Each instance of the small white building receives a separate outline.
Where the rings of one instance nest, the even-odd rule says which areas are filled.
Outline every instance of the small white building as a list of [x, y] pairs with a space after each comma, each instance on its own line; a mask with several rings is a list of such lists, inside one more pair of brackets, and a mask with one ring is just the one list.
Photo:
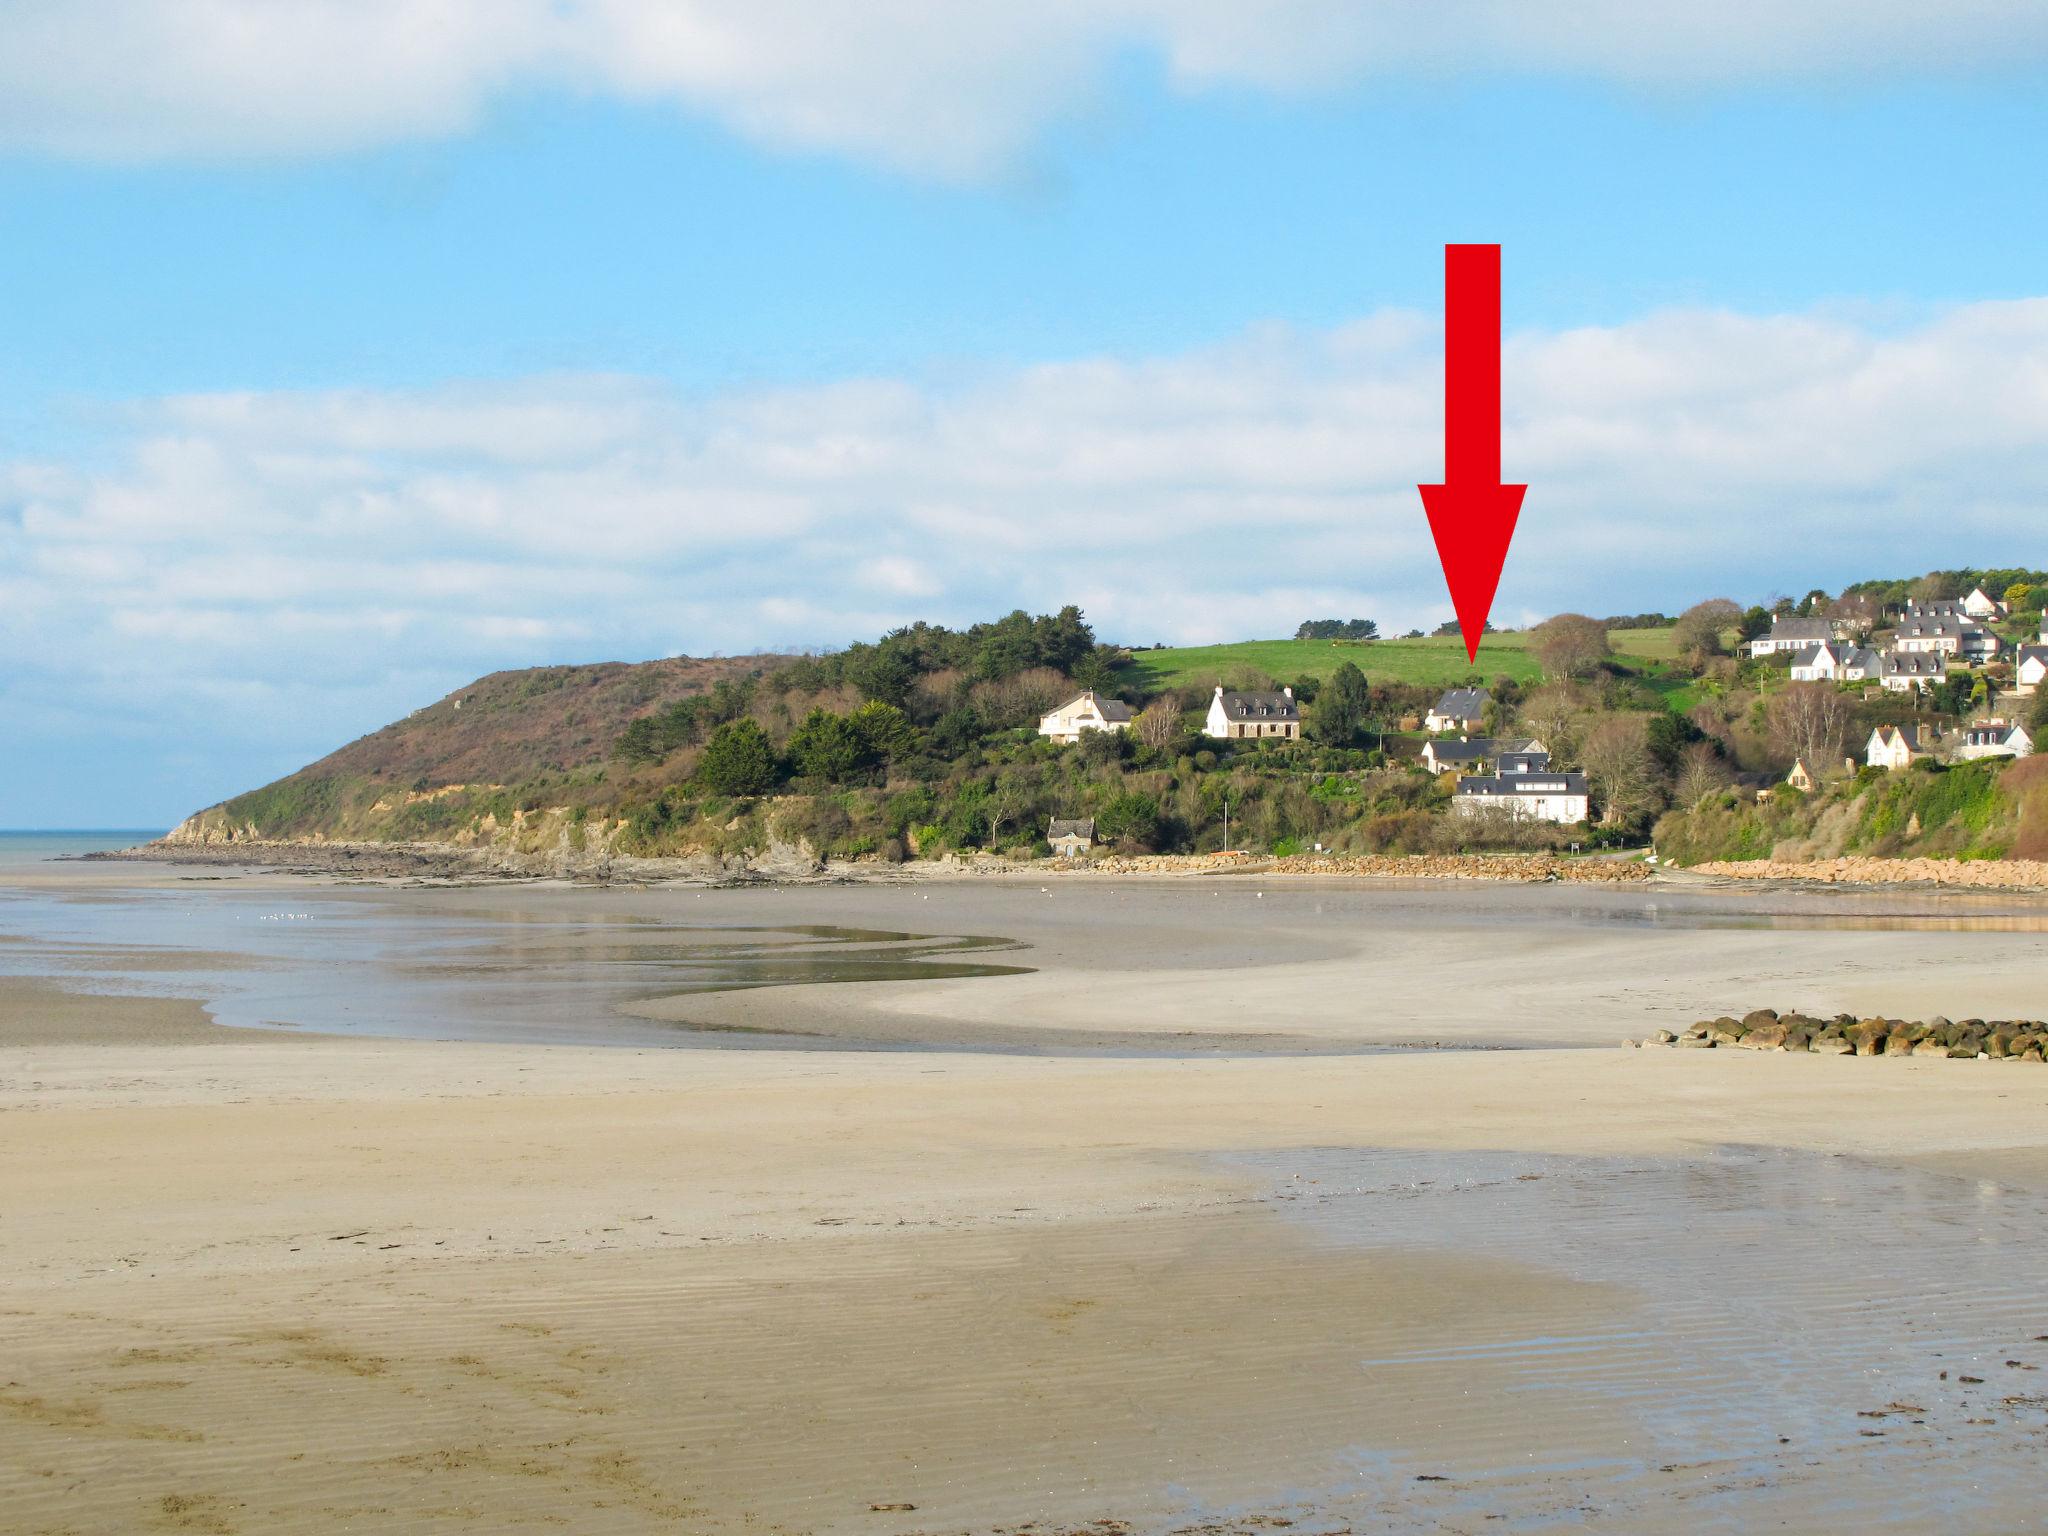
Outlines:
[[1463, 688], [1446, 691], [1424, 718], [1424, 728], [1433, 734], [1456, 732], [1464, 734], [1481, 727], [1490, 696], [1484, 688]]
[[2025, 695], [2032, 695], [2048, 677], [2048, 636], [2042, 644], [2019, 646], [2015, 656], [2014, 684], [2016, 692]]
[[1526, 772], [1462, 777], [1452, 803], [1458, 813], [1470, 815], [1505, 815], [1518, 820], [1542, 820], [1571, 826], [1589, 820], [1590, 802], [1585, 774], [1578, 772], [1544, 772]]
[[1910, 652], [1888, 651], [1881, 656], [1878, 677], [1882, 687], [1894, 692], [1908, 692], [1940, 685], [1947, 680], [1947, 657], [1939, 652]]
[[1299, 707], [1290, 686], [1275, 692], [1228, 692], [1218, 684], [1204, 726], [1205, 734], [1214, 739], [1268, 739], [1299, 740], [1301, 727]]
[[1928, 747], [1922, 743], [1919, 726], [1910, 724], [1905, 726], [1881, 725], [1873, 731], [1866, 748], [1866, 761], [1869, 766], [1893, 770], [1907, 769], [1914, 760], [1930, 756]]
[[1128, 730], [1132, 720], [1132, 712], [1129, 706], [1118, 700], [1100, 698], [1092, 691], [1085, 691], [1041, 718], [1037, 734], [1062, 744], [1073, 744], [1079, 741], [1083, 732]]
[[2022, 724], [2001, 719], [1990, 719], [1971, 723], [1963, 731], [1951, 755], [1954, 761], [1965, 761], [1998, 757], [2022, 758], [2031, 755], [2034, 745], [2031, 735]]
[[1802, 758], [1797, 758], [1788, 773], [1784, 782], [1790, 787], [1803, 793], [1810, 793], [1816, 788], [1817, 780]]

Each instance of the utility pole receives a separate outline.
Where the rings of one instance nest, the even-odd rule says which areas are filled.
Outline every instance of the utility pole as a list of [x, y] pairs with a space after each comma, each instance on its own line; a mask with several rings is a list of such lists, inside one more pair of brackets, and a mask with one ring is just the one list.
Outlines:
[[1229, 802], [1227, 795], [1223, 798], [1224, 828], [1223, 851], [1227, 853], [1230, 849], [1229, 818]]

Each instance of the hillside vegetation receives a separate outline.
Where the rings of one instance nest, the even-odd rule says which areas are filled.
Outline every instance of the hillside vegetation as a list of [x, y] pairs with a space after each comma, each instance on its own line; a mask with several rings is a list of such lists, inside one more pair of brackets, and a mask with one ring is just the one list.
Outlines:
[[[1825, 775], [1880, 722], [1950, 720], [1988, 697], [1996, 677], [1960, 675], [1938, 694], [1908, 698], [1788, 681], [1785, 658], [1749, 659], [1737, 646], [1771, 614], [1715, 599], [1678, 616], [1607, 620], [1564, 614], [1525, 633], [1489, 634], [1474, 667], [1455, 635], [1385, 640], [1303, 639], [1131, 652], [1099, 641], [1078, 609], [1010, 616], [959, 630], [919, 623], [833, 654], [545, 668], [492, 675], [279, 781], [196, 815], [174, 835], [183, 840], [430, 841], [600, 860], [618, 856], [735, 855], [794, 844], [807, 855], [892, 860], [971, 851], [1040, 854], [1051, 817], [1094, 817], [1099, 842], [1120, 852], [1205, 853], [1229, 846], [1284, 855], [1317, 847], [1340, 854], [1562, 849], [1658, 839], [1674, 859], [1757, 858], [1789, 845], [1996, 857], [2035, 836], [2016, 790], [2031, 781], [1988, 769], [1897, 784], [1830, 782], [1814, 797], [1755, 798], [1800, 756]], [[1558, 767], [1585, 771], [1594, 824], [1570, 828], [1448, 813], [1455, 780], [1421, 771], [1419, 716], [1449, 686], [1486, 688], [1485, 733], [1542, 739]], [[1293, 692], [1302, 712], [1302, 740], [1214, 741], [1202, 733], [1204, 713], [1215, 685]], [[1132, 728], [1060, 746], [1036, 735], [1038, 717], [1086, 687], [1130, 705]], [[1315, 622], [1303, 631], [1360, 633], [1365, 621]]]

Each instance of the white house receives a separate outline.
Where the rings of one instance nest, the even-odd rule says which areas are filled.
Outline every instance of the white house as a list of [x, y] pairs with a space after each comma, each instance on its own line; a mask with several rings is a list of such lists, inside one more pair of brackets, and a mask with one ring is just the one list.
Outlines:
[[1971, 723], [1964, 730], [1951, 755], [1954, 760], [1965, 761], [1995, 757], [2021, 758], [2031, 755], [2034, 745], [2031, 735], [2022, 724], [1999, 719], [1990, 719]]
[[1807, 766], [1802, 758], [1797, 758], [1788, 773], [1784, 782], [1791, 788], [1806, 793], [1811, 793], [1816, 786], [1817, 780]]
[[1421, 754], [1421, 762], [1430, 773], [1437, 774], [1449, 771], [1474, 772], [1490, 766], [1497, 747], [1492, 738], [1479, 738], [1433, 739], [1425, 742]]
[[1215, 739], [1299, 739], [1301, 726], [1299, 707], [1289, 686], [1275, 692], [1227, 692], [1218, 684], [1205, 723], [1205, 734]]
[[1873, 731], [1866, 748], [1866, 761], [1869, 766], [1895, 770], [1906, 768], [1915, 760], [1929, 755], [1928, 748], [1922, 743], [1918, 725], [1881, 725]]
[[1908, 653], [1893, 651], [1884, 653], [1880, 659], [1879, 681], [1886, 690], [1904, 692], [1936, 686], [1947, 680], [1947, 657], [1939, 652]]
[[2015, 655], [2015, 690], [2024, 695], [2034, 693], [2048, 677], [2048, 639], [2041, 644], [2020, 646]]
[[1904, 653], [1935, 653], [1973, 663], [1995, 657], [2003, 647], [2000, 637], [1965, 618], [1951, 615], [1906, 617], [1894, 632], [1891, 648]]
[[1424, 719], [1424, 727], [1433, 734], [1443, 734], [1453, 731], [1468, 732], [1481, 726], [1489, 695], [1484, 688], [1452, 689], [1443, 694]]
[[1771, 631], [1751, 641], [1749, 647], [1751, 656], [1764, 656], [1783, 651], [1796, 652], [1837, 638], [1836, 623], [1824, 618], [1802, 618], [1780, 614], [1774, 618]]
[[1959, 601], [1963, 613], [1976, 619], [1994, 619], [2005, 616], [2009, 611], [2009, 606], [2002, 600], [1991, 597], [1979, 586]]
[[1790, 673], [1793, 680], [1847, 682], [1860, 681], [1875, 677], [1881, 668], [1878, 653], [1847, 642], [1829, 641], [1805, 647], [1793, 654]]
[[1132, 712], [1129, 706], [1118, 700], [1100, 698], [1092, 691], [1085, 691], [1041, 718], [1037, 733], [1061, 744], [1075, 744], [1084, 731], [1115, 731], [1128, 729], [1132, 720]]
[[1488, 814], [1505, 815], [1518, 820], [1540, 820], [1569, 825], [1589, 820], [1590, 806], [1586, 777], [1580, 772], [1545, 771], [1519, 772], [1461, 778], [1452, 803], [1458, 813], [1472, 815]]

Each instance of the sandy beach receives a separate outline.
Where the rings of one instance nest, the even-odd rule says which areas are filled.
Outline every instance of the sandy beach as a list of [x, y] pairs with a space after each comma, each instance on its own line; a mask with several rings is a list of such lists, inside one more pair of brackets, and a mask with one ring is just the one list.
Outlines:
[[[876, 932], [1002, 936], [1022, 974], [834, 983], [626, 998], [620, 1014], [806, 1032], [802, 1048], [680, 1049], [222, 1028], [189, 996], [197, 948], [120, 954], [131, 995], [87, 996], [91, 945], [12, 935], [0, 995], [0, 1530], [31, 1532], [1215, 1530], [2008, 1530], [2025, 1521], [2048, 1413], [2048, 1306], [2034, 1301], [2048, 1208], [2048, 1076], [2016, 1064], [1617, 1050], [1617, 1039], [1675, 1011], [1769, 1001], [1821, 1008], [1923, 994], [1951, 1011], [2021, 1006], [2043, 961], [2036, 909], [1963, 897], [1685, 907], [1681, 927], [1476, 893], [1041, 891], [337, 892], [255, 882], [262, 910], [483, 908], [524, 925], [568, 907], [634, 928], [656, 911], [749, 927], [837, 922]], [[45, 877], [44, 895], [114, 901], [107, 875]], [[976, 1049], [838, 1049], [892, 1038]], [[1092, 1050], [1027, 1054], [1029, 1032]], [[1529, 1048], [1373, 1050], [1443, 1040]]]

